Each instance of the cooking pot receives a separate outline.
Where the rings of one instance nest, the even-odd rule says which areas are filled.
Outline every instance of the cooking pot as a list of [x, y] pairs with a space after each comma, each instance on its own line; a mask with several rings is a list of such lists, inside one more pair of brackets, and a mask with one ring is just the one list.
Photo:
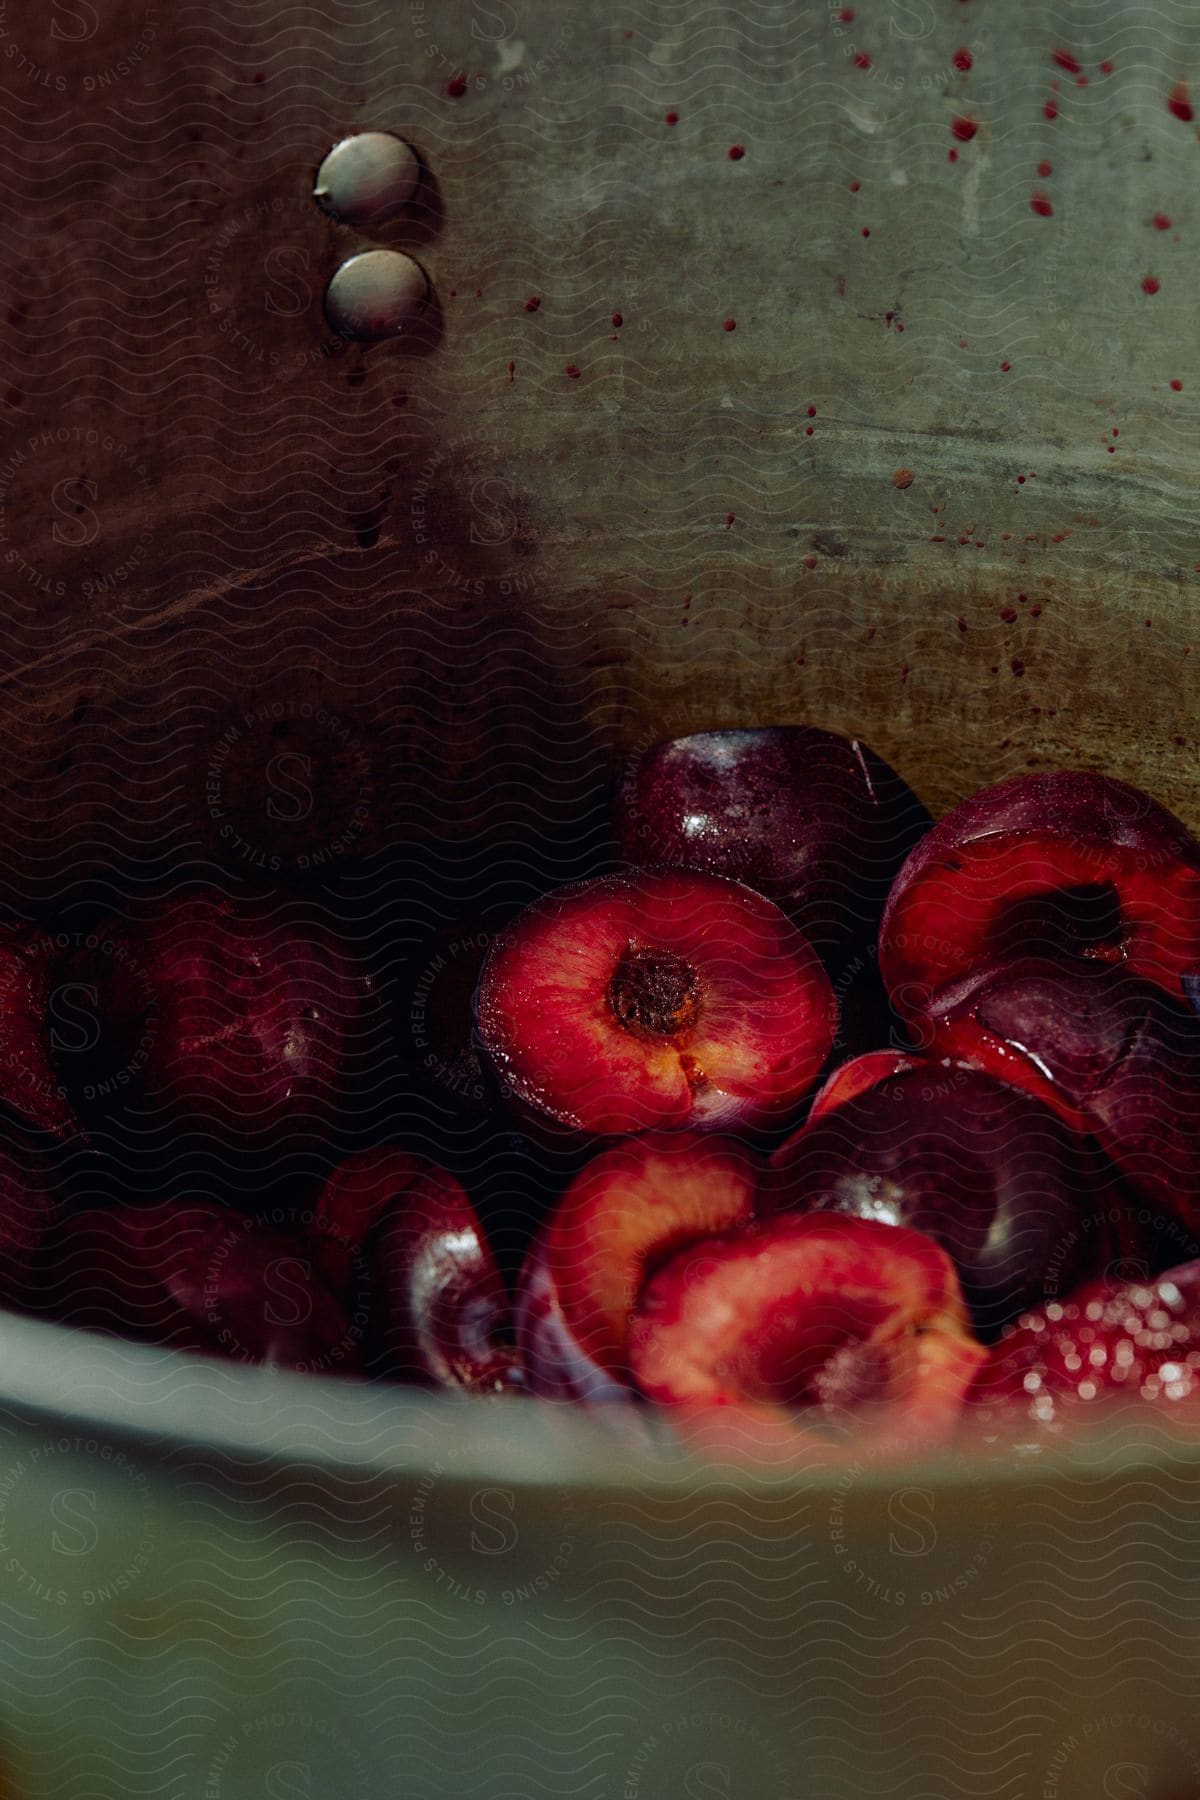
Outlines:
[[[1044, 9], [932, 0], [614, 9], [595, 0], [327, 0], [274, 13], [219, 0], [184, 10], [62, 3], [2, 20], [9, 161], [3, 546], [3, 898], [61, 930], [198, 873], [233, 890], [278, 881], [353, 919], [385, 966], [465, 916], [484, 930], [518, 899], [603, 861], [608, 784], [626, 753], [704, 726], [805, 721], [865, 737], [939, 813], [980, 785], [1029, 768], [1093, 766], [1142, 784], [1197, 828], [1195, 286], [1197, 132], [1189, 94], [1200, 16], [1117, 0]], [[7, 1675], [0, 1719], [10, 1790], [20, 1796], [586, 1796], [590, 1800], [975, 1795], [1181, 1799], [1200, 1790], [1199, 1457], [1187, 1438], [1133, 1425], [1039, 1459], [737, 1474], [692, 1463], [655, 1427], [640, 1437], [558, 1406], [455, 1400], [179, 1358], [11, 1316], [0, 1323], [0, 1647]], [[366, 127], [396, 131], [423, 159], [418, 200], [371, 230], [334, 221], [311, 201], [314, 170], [337, 137]], [[415, 255], [434, 296], [419, 329], [371, 348], [333, 333], [321, 297], [341, 261], [374, 247]], [[519, 1152], [461, 1143], [491, 1174], [495, 1212], [516, 1231], [527, 1195]], [[401, 1137], [429, 1127], [428, 1105], [403, 1086], [382, 1126]]]

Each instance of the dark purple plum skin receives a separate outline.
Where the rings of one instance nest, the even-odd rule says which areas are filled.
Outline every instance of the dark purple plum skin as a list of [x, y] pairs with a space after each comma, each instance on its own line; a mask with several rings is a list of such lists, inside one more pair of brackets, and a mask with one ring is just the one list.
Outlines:
[[248, 1216], [209, 1202], [169, 1202], [90, 1210], [66, 1218], [52, 1238], [39, 1296], [39, 1307], [64, 1322], [181, 1349], [223, 1356], [233, 1360], [334, 1373], [357, 1369], [362, 1337], [317, 1273], [309, 1246]]
[[797, 1132], [772, 1156], [773, 1181], [764, 1200], [771, 1210], [831, 1210], [910, 1227], [933, 1237], [955, 1261], [978, 1335], [988, 1338], [1043, 1293], [1049, 1271], [1058, 1274], [1064, 1246], [1080, 1241], [1080, 1221], [1095, 1209], [1094, 1176], [1084, 1144], [1063, 1120], [1035, 1099], [979, 1073], [932, 1068], [907, 1072], [867, 1091]]
[[633, 864], [685, 867], [738, 879], [776, 902], [818, 950], [827, 953], [872, 941], [889, 883], [914, 844], [932, 821], [902, 779], [864, 744], [815, 727], [783, 726], [707, 731], [659, 743], [629, 762], [615, 803], [618, 854]]
[[174, 896], [132, 922], [114, 922], [95, 933], [110, 948], [78, 962], [77, 973], [94, 988], [101, 1036], [90, 1067], [82, 1072], [102, 1093], [118, 1073], [117, 1104], [129, 1094], [147, 1122], [196, 1129], [218, 1140], [263, 1145], [285, 1136], [308, 1141], [329, 1127], [342, 1103], [372, 993], [371, 979], [323, 920], [290, 903], [234, 900], [214, 889]]
[[1102, 1149], [1136, 1190], [1194, 1234], [1200, 1232], [1200, 1020], [1190, 1008], [1175, 1003], [1162, 989], [1120, 965], [1026, 960], [989, 970], [944, 992], [935, 1007], [936, 1018], [952, 1021], [967, 1015], [999, 1039], [1025, 1051], [1086, 1119]]
[[372, 1298], [372, 1372], [478, 1393], [498, 1392], [521, 1386], [519, 1362], [513, 1344], [511, 1301], [480, 1220], [461, 1185], [447, 1172], [435, 1169], [421, 1175], [391, 1203], [363, 1246]]

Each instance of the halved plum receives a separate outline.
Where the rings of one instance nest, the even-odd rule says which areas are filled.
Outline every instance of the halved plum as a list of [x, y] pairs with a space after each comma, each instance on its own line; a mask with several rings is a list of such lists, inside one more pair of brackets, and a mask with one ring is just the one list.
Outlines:
[[786, 1114], [815, 1080], [833, 1040], [837, 1010], [830, 982], [812, 948], [772, 903], [736, 882], [713, 876], [663, 870], [596, 880], [558, 890], [526, 909], [498, 938], [486, 958], [476, 1001], [477, 1032], [490, 1059], [516, 1099], [575, 1131], [613, 1136], [659, 1127], [721, 1130], [764, 1123]]
[[931, 823], [927, 812], [898, 775], [863, 743], [813, 726], [783, 726], [706, 731], [659, 743], [629, 762], [616, 803], [618, 852], [632, 863], [691, 868], [740, 880], [775, 901], [821, 952], [871, 941], [891, 879], [913, 845]]
[[1073, 956], [1122, 963], [1179, 998], [1183, 976], [1200, 968], [1200, 847], [1175, 817], [1138, 788], [1088, 770], [1021, 775], [973, 795], [940, 821], [916, 847], [895, 880], [881, 926], [880, 963], [893, 1003], [906, 1018], [923, 1013], [937, 990], [964, 975], [1019, 955]]
[[518, 1286], [516, 1333], [531, 1390], [546, 1397], [592, 1401], [627, 1397], [626, 1343], [629, 1319], [649, 1270], [685, 1245], [752, 1218], [757, 1173], [754, 1158], [737, 1143], [700, 1132], [657, 1132], [619, 1142], [592, 1159], [573, 1180], [529, 1251]]
[[930, 1017], [937, 1047], [954, 1055], [1005, 1059], [1014, 1076], [1023, 1066], [1026, 1086], [1038, 1087], [1061, 1113], [1090, 1132], [1133, 1187], [1194, 1231], [1200, 1231], [1200, 1020], [1189, 1006], [1171, 1000], [1161, 987], [1121, 966], [1025, 960], [984, 972], [942, 991]]
[[782, 1424], [801, 1433], [813, 1425], [863, 1439], [905, 1436], [925, 1445], [946, 1440], [956, 1429], [962, 1398], [987, 1352], [972, 1338], [954, 1266], [943, 1250], [921, 1233], [857, 1218], [810, 1214], [754, 1223], [697, 1244], [666, 1263], [645, 1287], [630, 1329], [629, 1356], [635, 1381], [649, 1400], [693, 1414], [709, 1408], [737, 1408], [751, 1423]]
[[814, 1214], [831, 1212], [906, 1227], [928, 1234], [952, 1256], [979, 1335], [993, 1335], [1023, 1307], [1042, 1295], [1048, 1268], [1057, 1270], [1064, 1243], [1081, 1241], [1081, 1221], [1096, 1206], [1094, 1174], [1083, 1142], [1056, 1113], [1020, 1091], [966, 1068], [926, 1065], [877, 1084], [787, 1138], [771, 1157], [773, 1180], [763, 1196], [763, 1205]]
[[1200, 1407], [1200, 1261], [1192, 1261], [1150, 1279], [1131, 1282], [1099, 1281], [1022, 1316], [1000, 1339], [979, 1371], [968, 1398], [963, 1420], [971, 1430], [1006, 1440], [1024, 1435], [1036, 1441], [1097, 1416], [1101, 1408], [1123, 1398], [1128, 1404], [1153, 1409], [1146, 1416], [1186, 1414], [1195, 1417]]

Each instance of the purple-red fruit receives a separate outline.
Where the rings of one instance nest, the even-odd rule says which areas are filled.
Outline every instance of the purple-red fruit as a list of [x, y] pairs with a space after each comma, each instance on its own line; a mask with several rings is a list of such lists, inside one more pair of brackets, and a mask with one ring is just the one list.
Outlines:
[[600, 879], [558, 890], [527, 908], [495, 941], [485, 962], [476, 1001], [478, 1037], [515, 1100], [578, 1132], [616, 1135], [663, 1127], [723, 1130], [766, 1123], [785, 1115], [815, 1080], [833, 1040], [837, 1009], [829, 980], [809, 944], [772, 903], [738, 883], [708, 875], [666, 869]]
[[100, 1035], [92, 1087], [103, 1092], [132, 1092], [148, 1124], [160, 1118], [235, 1141], [269, 1142], [284, 1134], [306, 1140], [328, 1128], [344, 1099], [350, 1064], [360, 1045], [371, 980], [321, 919], [287, 904], [236, 901], [214, 890], [173, 897], [136, 924], [114, 924], [100, 934], [106, 948], [82, 961], [82, 978], [92, 983]]
[[953, 810], [918, 844], [896, 878], [881, 926], [880, 965], [894, 1005], [906, 1018], [924, 1013], [938, 989], [972, 972], [1018, 956], [1076, 957], [1119, 963], [1180, 998], [1182, 977], [1200, 968], [1200, 847], [1175, 817], [1134, 786], [1087, 770], [1022, 775], [979, 792]]
[[522, 1385], [513, 1339], [512, 1304], [481, 1223], [462, 1185], [446, 1171], [431, 1166], [387, 1202], [364, 1245], [372, 1299], [372, 1367], [381, 1373], [479, 1393], [495, 1392]]
[[776, 901], [821, 953], [872, 940], [883, 901], [896, 870], [931, 820], [904, 782], [864, 744], [815, 727], [785, 726], [708, 731], [659, 743], [629, 763], [616, 803], [618, 853], [632, 863], [693, 868], [739, 880]]
[[921, 1233], [857, 1218], [811, 1214], [756, 1223], [702, 1241], [665, 1264], [642, 1293], [630, 1332], [630, 1360], [636, 1382], [647, 1398], [692, 1414], [725, 1407], [743, 1413], [750, 1432], [773, 1426], [802, 1436], [812, 1427], [866, 1426], [875, 1436], [905, 1436], [924, 1444], [945, 1439], [955, 1428], [963, 1395], [985, 1353], [971, 1336], [955, 1270], [945, 1252]]
[[1200, 1231], [1200, 1017], [1124, 965], [1048, 964], [1025, 960], [982, 973], [943, 992], [932, 1015], [934, 1049], [963, 1054], [969, 1038], [977, 1054], [1005, 1055], [1051, 1094], [1060, 1111], [1079, 1120], [1136, 1190], [1193, 1231]]
[[771, 1206], [810, 1213], [831, 1211], [906, 1227], [928, 1234], [948, 1252], [955, 1264], [978, 1332], [991, 1335], [1044, 1290], [1047, 1277], [1061, 1278], [1064, 1245], [1080, 1242], [1082, 1220], [1095, 1208], [1085, 1147], [1062, 1119], [1038, 1101], [991, 1078], [965, 1070], [925, 1067], [894, 1075], [802, 1128], [774, 1153]]
[[517, 1341], [531, 1390], [545, 1397], [593, 1401], [623, 1398], [627, 1387], [626, 1345], [629, 1319], [648, 1274], [685, 1245], [751, 1219], [757, 1175], [752, 1157], [733, 1141], [695, 1132], [657, 1132], [621, 1141], [591, 1160], [573, 1180], [528, 1252], [517, 1289]]

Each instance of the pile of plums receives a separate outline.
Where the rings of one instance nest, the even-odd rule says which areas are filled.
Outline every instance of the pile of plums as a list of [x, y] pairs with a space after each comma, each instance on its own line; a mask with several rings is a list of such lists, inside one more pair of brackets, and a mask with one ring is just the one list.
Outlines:
[[[319, 919], [286, 906], [192, 891], [90, 934], [81, 947], [14, 931], [0, 950], [0, 1097], [15, 1124], [0, 1162], [0, 1275], [5, 1299], [80, 1325], [246, 1360], [621, 1407], [653, 1401], [702, 1443], [717, 1423], [790, 1444], [931, 1446], [962, 1432], [1047, 1438], [1119, 1396], [1177, 1415], [1200, 1386], [1200, 847], [1173, 816], [1137, 788], [1093, 772], [1029, 773], [976, 794], [935, 825], [902, 780], [863, 745], [812, 727], [712, 731], [659, 744], [632, 761], [615, 795], [615, 869], [542, 896], [481, 945], [471, 983], [451, 982], [427, 1030], [442, 1069], [465, 1070], [472, 1103], [504, 1113], [532, 1144], [574, 1145], [578, 1158], [509, 1282], [462, 1182], [408, 1144], [350, 1154], [308, 1203], [283, 1216], [203, 1200], [64, 1208], [36, 1143], [88, 1135], [115, 1090], [134, 1099], [144, 1132], [196, 1130], [237, 1156], [289, 1132], [319, 1141], [337, 1116], [373, 985], [351, 950]], [[67, 1056], [51, 1002], [77, 989], [89, 997], [96, 1028]]]

